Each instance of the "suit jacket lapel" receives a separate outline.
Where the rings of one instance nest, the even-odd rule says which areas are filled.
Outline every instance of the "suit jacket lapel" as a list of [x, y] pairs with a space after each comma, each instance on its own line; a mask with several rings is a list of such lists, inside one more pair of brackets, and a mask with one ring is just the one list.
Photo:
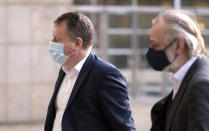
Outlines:
[[186, 81], [183, 81], [180, 87], [178, 92], [177, 93], [172, 102], [168, 107], [166, 120], [166, 131], [169, 131], [172, 123], [175, 116], [175, 114], [179, 105], [184, 94], [185, 90], [187, 86], [187, 82], [189, 81], [184, 80]]
[[94, 55], [91, 53], [90, 54], [86, 60], [82, 68], [76, 81], [71, 94], [66, 108], [70, 105], [77, 94], [81, 86], [88, 74], [92, 66]]
[[56, 113], [55, 106], [55, 101], [57, 93], [62, 82], [65, 75], [64, 70], [63, 72], [62, 67], [59, 72], [58, 78], [56, 82], [54, 92], [50, 101], [47, 114], [45, 125], [45, 130], [52, 130], [53, 126], [53, 122], [56, 114], [54, 113]]
[[53, 95], [52, 98], [53, 104], [55, 101], [55, 99], [59, 90], [60, 87], [65, 76], [65, 72], [62, 70], [62, 66], [59, 72], [58, 78], [55, 85], [55, 90]]
[[168, 108], [166, 120], [167, 121], [166, 124], [166, 131], [169, 131], [173, 122], [175, 115], [177, 111], [179, 105], [181, 101], [182, 100], [188, 85], [188, 84], [192, 77], [194, 73], [197, 69], [197, 68], [199, 61], [200, 58], [198, 58], [193, 64], [185, 76], [180, 86], [179, 90], [173, 100], [171, 104]]

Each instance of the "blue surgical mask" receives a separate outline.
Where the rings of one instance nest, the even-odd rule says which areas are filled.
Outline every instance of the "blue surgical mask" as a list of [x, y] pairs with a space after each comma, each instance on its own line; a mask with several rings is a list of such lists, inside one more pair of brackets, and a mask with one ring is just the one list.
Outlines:
[[56, 63], [61, 64], [61, 65], [65, 63], [69, 57], [70, 56], [66, 56], [64, 53], [64, 46], [68, 44], [63, 45], [65, 44], [62, 44], [54, 42], [50, 42], [49, 47], [49, 52], [52, 58]]

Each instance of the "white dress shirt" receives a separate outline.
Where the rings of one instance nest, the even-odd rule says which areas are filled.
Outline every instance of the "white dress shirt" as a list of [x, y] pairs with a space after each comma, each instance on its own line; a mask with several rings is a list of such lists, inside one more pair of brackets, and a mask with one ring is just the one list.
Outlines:
[[181, 83], [186, 74], [194, 62], [197, 58], [198, 57], [193, 57], [189, 59], [178, 71], [173, 74], [174, 73], [171, 73], [170, 78], [171, 82], [173, 86], [172, 85], [173, 91], [173, 100], [175, 96], [179, 89]]
[[86, 57], [79, 62], [72, 70], [68, 70], [63, 66], [62, 68], [66, 75], [61, 85], [57, 95], [55, 103], [56, 111], [56, 116], [54, 121], [53, 130], [54, 131], [62, 131], [62, 121], [63, 115], [67, 105], [69, 99], [73, 88], [79, 74], [89, 54], [89, 52]]

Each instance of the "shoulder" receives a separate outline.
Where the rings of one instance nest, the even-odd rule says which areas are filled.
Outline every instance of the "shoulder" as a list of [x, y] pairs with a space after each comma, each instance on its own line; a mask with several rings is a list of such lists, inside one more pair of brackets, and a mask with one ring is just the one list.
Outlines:
[[190, 96], [193, 97], [193, 96], [196, 97], [201, 95], [204, 96], [205, 94], [206, 98], [208, 94], [209, 96], [209, 62], [207, 58], [203, 57], [204, 58], [200, 58], [196, 61], [197, 69], [196, 67], [193, 71], [193, 75], [191, 79], [188, 88], [189, 86], [189, 92], [191, 93]]
[[92, 70], [93, 75], [94, 73], [94, 80], [98, 82], [99, 84], [100, 82], [104, 84], [104, 80], [106, 84], [110, 83], [114, 83], [123, 84], [121, 85], [125, 86], [127, 85], [125, 77], [124, 77], [117, 67], [116, 67], [110, 63], [106, 61], [105, 61], [100, 58], [96, 56], [94, 56], [94, 64]]
[[203, 114], [208, 114], [209, 112], [209, 75], [209, 71], [208, 67], [209, 67], [207, 60], [203, 60], [202, 63], [200, 61], [201, 66], [198, 66], [198, 69], [193, 72], [193, 75], [188, 85], [185, 100], [187, 102], [186, 106], [187, 105], [188, 112], [191, 113], [195, 112], [196, 115], [192, 115], [191, 120], [194, 121], [199, 122], [199, 118], [201, 117], [201, 119], [205, 119], [204, 117], [207, 115], [200, 115], [200, 113]]
[[96, 56], [95, 55], [95, 60], [93, 69], [97, 74], [97, 76], [101, 76], [107, 74], [113, 74], [122, 75], [118, 68], [113, 65], [110, 63]]
[[194, 68], [193, 73], [193, 77], [191, 79], [191, 84], [194, 85], [201, 85], [201, 83], [209, 82], [209, 60], [205, 57], [200, 57], [202, 58], [198, 58], [198, 59], [195, 64], [196, 64], [196, 68]]

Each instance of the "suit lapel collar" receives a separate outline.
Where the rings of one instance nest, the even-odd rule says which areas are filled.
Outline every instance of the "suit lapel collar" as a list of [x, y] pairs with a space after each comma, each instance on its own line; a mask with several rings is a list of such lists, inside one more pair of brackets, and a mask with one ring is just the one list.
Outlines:
[[77, 94], [81, 86], [88, 74], [92, 66], [93, 60], [93, 56], [94, 56], [91, 52], [90, 54], [86, 60], [80, 72], [73, 88], [72, 92], [70, 96], [70, 99], [69, 100], [66, 108], [70, 105]]
[[173, 100], [171, 104], [169, 105], [167, 113], [166, 122], [167, 120], [166, 124], [167, 122], [166, 126], [167, 124], [166, 129], [167, 127], [166, 131], [168, 131], [169, 127], [170, 129], [171, 123], [172, 123], [175, 116], [175, 114], [180, 103], [182, 99], [182, 98], [184, 95], [185, 90], [187, 86], [187, 82], [189, 81], [183, 81], [179, 89], [179, 90]]
[[181, 83], [179, 90], [173, 100], [171, 105], [170, 106], [169, 108], [168, 106], [169, 111], [168, 109], [166, 121], [167, 121], [166, 131], [170, 131], [169, 130], [172, 124], [176, 113], [179, 105], [184, 95], [187, 88], [188, 84], [191, 79], [191, 78], [196, 70], [198, 65], [199, 61], [200, 58], [198, 58], [193, 64], [185, 76]]
[[54, 102], [57, 95], [58, 91], [65, 76], [65, 72], [62, 70], [62, 66], [61, 69], [60, 69], [57, 81], [55, 85], [55, 89], [52, 99]]

